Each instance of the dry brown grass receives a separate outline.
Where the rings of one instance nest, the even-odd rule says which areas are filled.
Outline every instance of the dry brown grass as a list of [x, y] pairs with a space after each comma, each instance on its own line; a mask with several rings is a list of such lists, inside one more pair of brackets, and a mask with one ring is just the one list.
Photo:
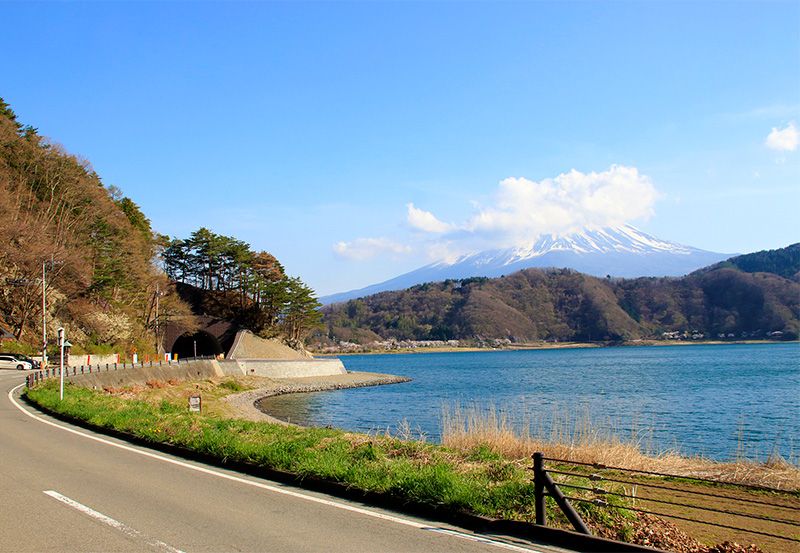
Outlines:
[[477, 406], [467, 407], [455, 406], [442, 409], [442, 444], [460, 450], [471, 450], [482, 445], [511, 459], [529, 458], [534, 452], [541, 451], [546, 457], [613, 466], [636, 470], [654, 471], [676, 475], [706, 478], [734, 483], [764, 486], [784, 490], [800, 490], [800, 468], [780, 458], [772, 458], [765, 463], [744, 459], [733, 462], [719, 462], [700, 457], [687, 457], [672, 451], [644, 453], [642, 440], [623, 440], [619, 436], [601, 431], [592, 425], [588, 413], [578, 416], [572, 416], [554, 411], [549, 426], [549, 436], [543, 436], [543, 424], [538, 424], [539, 432], [532, 434], [530, 429], [538, 427], [529, 421], [515, 428], [506, 414], [493, 407], [482, 409]]
[[229, 418], [234, 416], [230, 406], [221, 399], [234, 391], [221, 385], [225, 382], [234, 381], [244, 390], [257, 387], [263, 383], [264, 378], [251, 376], [235, 377], [216, 377], [194, 381], [181, 381], [173, 378], [165, 381], [153, 379], [146, 381], [145, 385], [134, 385], [116, 388], [108, 386], [103, 388], [105, 393], [126, 399], [137, 399], [147, 401], [155, 406], [165, 401], [184, 406], [191, 395], [200, 394], [202, 398], [202, 408], [206, 415], [216, 416]]

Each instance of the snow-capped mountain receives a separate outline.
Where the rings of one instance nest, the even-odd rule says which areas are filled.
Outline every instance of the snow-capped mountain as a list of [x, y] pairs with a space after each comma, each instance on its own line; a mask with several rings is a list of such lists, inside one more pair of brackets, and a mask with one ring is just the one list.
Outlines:
[[465, 255], [451, 262], [440, 261], [378, 284], [321, 298], [322, 303], [329, 304], [386, 291], [403, 289], [420, 283], [480, 276], [497, 277], [528, 268], [568, 268], [595, 276], [635, 277], [644, 276], [680, 276], [736, 255], [711, 252], [659, 239], [628, 225], [594, 230], [588, 230], [564, 236], [543, 235], [530, 246], [485, 251]]

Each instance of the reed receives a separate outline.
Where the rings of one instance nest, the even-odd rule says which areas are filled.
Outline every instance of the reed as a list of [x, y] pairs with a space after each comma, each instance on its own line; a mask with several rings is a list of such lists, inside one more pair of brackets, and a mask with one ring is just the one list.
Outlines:
[[[676, 449], [657, 451], [652, 447], [652, 427], [635, 427], [625, 436], [612, 424], [602, 428], [593, 423], [587, 408], [577, 412], [553, 408], [546, 421], [542, 416], [534, 419], [529, 416], [516, 423], [512, 422], [508, 410], [498, 409], [496, 405], [443, 405], [441, 416], [442, 444], [459, 451], [470, 451], [483, 447], [510, 459], [528, 458], [537, 450], [549, 457], [581, 462], [598, 463], [630, 469], [653, 471], [678, 475], [707, 478], [735, 483], [764, 486], [786, 490], [800, 490], [800, 467], [774, 453], [764, 462], [748, 458], [741, 454], [732, 462], [720, 462], [697, 456], [682, 455]], [[746, 447], [740, 446], [740, 452], [746, 451]]]

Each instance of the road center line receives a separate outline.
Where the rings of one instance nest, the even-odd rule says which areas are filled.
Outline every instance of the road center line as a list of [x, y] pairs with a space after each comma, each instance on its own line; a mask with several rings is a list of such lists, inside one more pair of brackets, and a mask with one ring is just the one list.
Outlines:
[[159, 550], [168, 553], [185, 553], [159, 540], [152, 539], [138, 531], [110, 517], [76, 501], [53, 490], [46, 490], [43, 493], [88, 516], [117, 530], [126, 535], [137, 540], [142, 541]]
[[[26, 383], [22, 383], [10, 390], [8, 396], [13, 405], [30, 418], [64, 431], [101, 443], [147, 457], [209, 475], [280, 494], [387, 521], [419, 529], [431, 529], [430, 524], [424, 524], [411, 520], [350, 505], [267, 484], [261, 482], [250, 480], [171, 458], [123, 444], [118, 443], [49, 421], [28, 411], [14, 399], [13, 394]], [[481, 538], [486, 540], [487, 544], [502, 548], [531, 553], [542, 553], [533, 549], [514, 545], [485, 538]], [[452, 536], [472, 540], [473, 536], [465, 533], [448, 533]]]

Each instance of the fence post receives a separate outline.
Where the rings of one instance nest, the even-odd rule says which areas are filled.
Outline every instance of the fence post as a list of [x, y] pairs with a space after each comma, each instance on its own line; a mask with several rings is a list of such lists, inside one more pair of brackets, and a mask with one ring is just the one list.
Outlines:
[[533, 454], [534, 495], [535, 505], [535, 524], [542, 526], [546, 526], [546, 513], [544, 489], [544, 457], [542, 452], [537, 452]]
[[548, 492], [577, 532], [589, 535], [592, 535], [591, 532], [576, 510], [572, 506], [549, 474], [545, 471], [542, 472], [544, 485]]

